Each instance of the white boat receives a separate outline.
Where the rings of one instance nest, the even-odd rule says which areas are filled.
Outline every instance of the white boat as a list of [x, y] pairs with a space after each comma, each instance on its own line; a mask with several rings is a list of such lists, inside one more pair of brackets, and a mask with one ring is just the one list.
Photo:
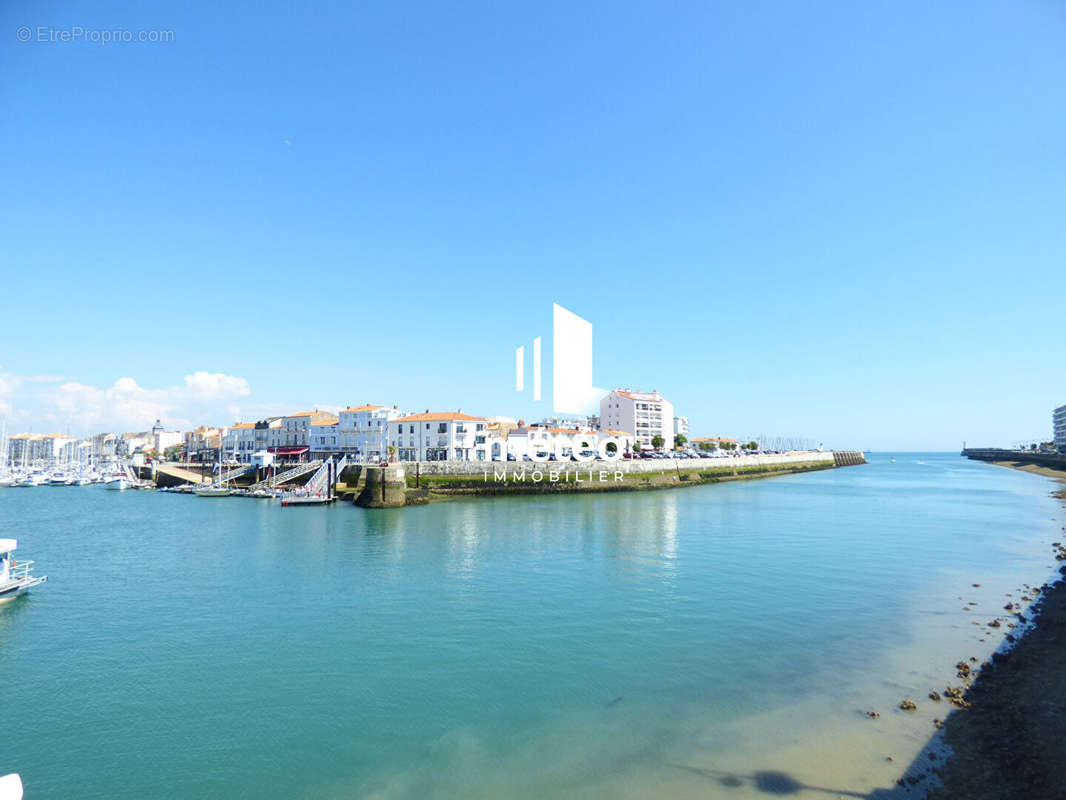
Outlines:
[[117, 475], [104, 480], [104, 488], [111, 490], [126, 490], [129, 486], [129, 481], [125, 476]]
[[10, 600], [24, 593], [34, 586], [47, 581], [47, 576], [32, 576], [32, 561], [17, 562], [13, 555], [17, 545], [17, 539], [0, 539], [0, 602]]
[[19, 487], [36, 487], [40, 485], [41, 481], [37, 476], [32, 475], [28, 475], [15, 484]]
[[205, 487], [195, 489], [194, 492], [198, 497], [225, 497], [234, 495], [234, 490], [225, 486], [218, 486], [210, 485]]
[[20, 777], [17, 773], [13, 773], [0, 777], [0, 800], [22, 800], [23, 796], [23, 785]]
[[328, 496], [318, 495], [304, 495], [293, 493], [287, 493], [281, 496], [281, 503], [282, 507], [295, 506], [325, 505], [333, 502], [334, 498]]
[[0, 488], [8, 488], [14, 486], [15, 482], [15, 478], [11, 476], [0, 476]]

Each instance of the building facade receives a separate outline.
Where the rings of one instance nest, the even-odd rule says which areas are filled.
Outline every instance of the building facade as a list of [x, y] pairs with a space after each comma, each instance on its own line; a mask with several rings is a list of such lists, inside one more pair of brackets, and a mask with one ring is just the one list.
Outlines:
[[218, 451], [222, 444], [223, 438], [221, 429], [207, 426], [200, 426], [194, 430], [186, 433], [184, 437], [186, 457], [186, 461], [212, 461], [218, 458]]
[[1066, 404], [1055, 409], [1053, 413], [1053, 436], [1055, 447], [1061, 452], [1066, 452]]
[[343, 449], [338, 433], [339, 421], [337, 416], [331, 415], [327, 418], [322, 417], [311, 423], [309, 443], [311, 458], [324, 459], [330, 456], [340, 454]]
[[161, 454], [169, 448], [183, 442], [183, 434], [179, 431], [167, 431], [161, 424], [160, 420], [157, 419], [151, 431], [152, 439], [152, 449], [157, 453]]
[[368, 404], [346, 408], [339, 412], [337, 432], [343, 450], [351, 458], [361, 461], [376, 462], [387, 458], [387, 444], [390, 422], [403, 416], [396, 406], [390, 407]]
[[642, 449], [653, 449], [653, 439], [657, 436], [662, 438], [664, 447], [672, 447], [674, 432], [674, 412], [673, 405], [657, 392], [639, 392], [626, 389], [615, 389], [600, 401], [600, 426], [604, 429], [632, 431], [638, 447]]
[[223, 460], [235, 460], [242, 463], [251, 463], [253, 454], [256, 450], [255, 441], [256, 423], [236, 423], [226, 429], [222, 437], [223, 447]]
[[388, 441], [390, 446], [395, 447], [397, 457], [403, 461], [472, 460], [486, 460], [486, 418], [468, 415], [461, 412], [428, 412], [404, 416], [388, 421]]
[[325, 411], [315, 410], [304, 412], [299, 412], [281, 417], [279, 426], [268, 428], [268, 451], [286, 460], [306, 458], [311, 448], [312, 426], [324, 424], [336, 420], [337, 416]]
[[682, 416], [675, 416], [674, 419], [673, 431], [675, 435], [682, 435], [688, 438], [689, 432], [689, 421], [688, 417]]

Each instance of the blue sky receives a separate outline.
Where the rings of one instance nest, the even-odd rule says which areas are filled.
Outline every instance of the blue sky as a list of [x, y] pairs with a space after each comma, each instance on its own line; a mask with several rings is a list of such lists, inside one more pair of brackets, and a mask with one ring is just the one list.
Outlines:
[[[513, 391], [513, 348], [549, 331], [553, 301], [595, 323], [595, 384], [662, 390], [691, 421], [695, 435], [800, 434], [841, 446], [938, 450], [1047, 434], [1052, 407], [1066, 402], [1063, 323], [1066, 269], [1066, 5], [1056, 0], [997, 2], [780, 2], [448, 4], [81, 2], [12, 1], [0, 8], [0, 260], [6, 296], [0, 366], [0, 411], [14, 428], [80, 430], [159, 412], [178, 423], [203, 414], [218, 424], [275, 410], [369, 402], [534, 417], [541, 411]], [[166, 43], [18, 42], [19, 28], [172, 30]], [[128, 398], [114, 382], [131, 377], [140, 393]]]

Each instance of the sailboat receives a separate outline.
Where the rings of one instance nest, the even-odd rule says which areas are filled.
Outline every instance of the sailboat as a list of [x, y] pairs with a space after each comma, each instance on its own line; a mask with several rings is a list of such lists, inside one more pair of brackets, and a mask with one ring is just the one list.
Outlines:
[[223, 449], [222, 434], [220, 430], [219, 436], [218, 467], [219, 481], [204, 487], [194, 489], [194, 493], [200, 497], [225, 497], [234, 495], [234, 490], [226, 485], [222, 480], [224, 467], [222, 459]]

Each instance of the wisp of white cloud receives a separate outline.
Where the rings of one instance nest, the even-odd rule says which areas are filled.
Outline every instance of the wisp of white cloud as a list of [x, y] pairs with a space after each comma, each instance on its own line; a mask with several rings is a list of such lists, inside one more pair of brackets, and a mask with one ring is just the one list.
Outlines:
[[39, 432], [68, 432], [79, 435], [105, 431], [131, 431], [149, 429], [158, 418], [169, 429], [189, 429], [201, 424], [229, 424], [240, 417], [240, 400], [252, 394], [247, 379], [225, 374], [198, 371], [185, 377], [182, 385], [158, 389], [141, 387], [133, 377], [120, 377], [109, 387], [103, 388], [50, 376], [19, 376], [0, 373], [0, 415], [7, 419], [9, 433], [15, 429]]

